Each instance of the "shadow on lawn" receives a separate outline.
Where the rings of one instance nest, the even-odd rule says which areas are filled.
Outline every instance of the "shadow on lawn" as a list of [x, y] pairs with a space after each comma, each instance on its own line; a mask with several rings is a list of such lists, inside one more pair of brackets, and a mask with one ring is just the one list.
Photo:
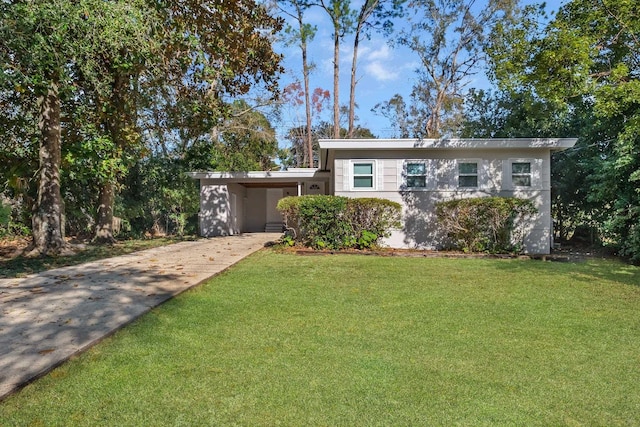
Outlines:
[[630, 286], [640, 287], [640, 267], [627, 264], [619, 260], [607, 259], [597, 259], [593, 258], [578, 262], [561, 262], [533, 260], [529, 261], [508, 263], [497, 263], [496, 268], [513, 272], [519, 272], [532, 274], [541, 276], [557, 274], [564, 274], [577, 281], [589, 283], [608, 281]]

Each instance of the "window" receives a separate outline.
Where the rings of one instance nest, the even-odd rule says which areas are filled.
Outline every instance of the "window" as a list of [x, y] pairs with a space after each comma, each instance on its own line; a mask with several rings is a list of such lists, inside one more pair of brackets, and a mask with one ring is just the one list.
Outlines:
[[514, 162], [511, 164], [512, 180], [512, 185], [522, 187], [531, 187], [531, 162]]
[[406, 186], [409, 188], [426, 188], [426, 167], [425, 163], [406, 163]]
[[474, 188], [478, 187], [478, 162], [458, 162], [458, 188]]
[[358, 162], [353, 164], [353, 188], [366, 189], [374, 189], [374, 173], [375, 167], [373, 162]]

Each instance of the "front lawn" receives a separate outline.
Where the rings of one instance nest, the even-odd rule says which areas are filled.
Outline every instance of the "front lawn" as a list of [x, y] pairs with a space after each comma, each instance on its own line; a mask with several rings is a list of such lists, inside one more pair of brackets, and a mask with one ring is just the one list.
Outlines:
[[199, 288], [175, 298], [81, 356], [0, 403], [0, 425], [164, 426], [169, 425], [318, 426], [519, 425], [640, 425], [640, 268], [607, 261], [593, 261], [577, 264], [519, 260], [401, 258], [348, 255], [305, 257], [262, 250]]

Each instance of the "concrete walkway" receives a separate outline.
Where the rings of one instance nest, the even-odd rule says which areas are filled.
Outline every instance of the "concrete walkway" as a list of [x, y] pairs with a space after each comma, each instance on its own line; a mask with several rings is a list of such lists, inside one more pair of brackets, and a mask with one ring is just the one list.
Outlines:
[[48, 372], [74, 355], [86, 349], [161, 303], [215, 275], [264, 246], [267, 242], [277, 240], [281, 234], [269, 233], [256, 233], [184, 242], [84, 264], [56, 269], [19, 279], [0, 279], [0, 400], [21, 387]]

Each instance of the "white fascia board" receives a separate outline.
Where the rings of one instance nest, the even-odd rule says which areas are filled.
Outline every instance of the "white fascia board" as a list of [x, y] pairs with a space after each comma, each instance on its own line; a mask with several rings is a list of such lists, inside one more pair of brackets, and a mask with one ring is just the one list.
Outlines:
[[248, 180], [288, 180], [316, 178], [329, 178], [329, 173], [320, 171], [317, 169], [311, 169], [305, 170], [302, 168], [296, 168], [295, 170], [281, 171], [259, 171], [237, 172], [219, 172], [215, 171], [207, 172], [188, 172], [187, 175], [194, 179], [211, 179], [226, 180], [230, 182]]
[[319, 140], [320, 149], [329, 149], [367, 150], [378, 149], [388, 150], [399, 149], [496, 149], [519, 148], [547, 148], [553, 150], [563, 150], [574, 146], [578, 138], [525, 138], [459, 139], [452, 139], [323, 139]]

